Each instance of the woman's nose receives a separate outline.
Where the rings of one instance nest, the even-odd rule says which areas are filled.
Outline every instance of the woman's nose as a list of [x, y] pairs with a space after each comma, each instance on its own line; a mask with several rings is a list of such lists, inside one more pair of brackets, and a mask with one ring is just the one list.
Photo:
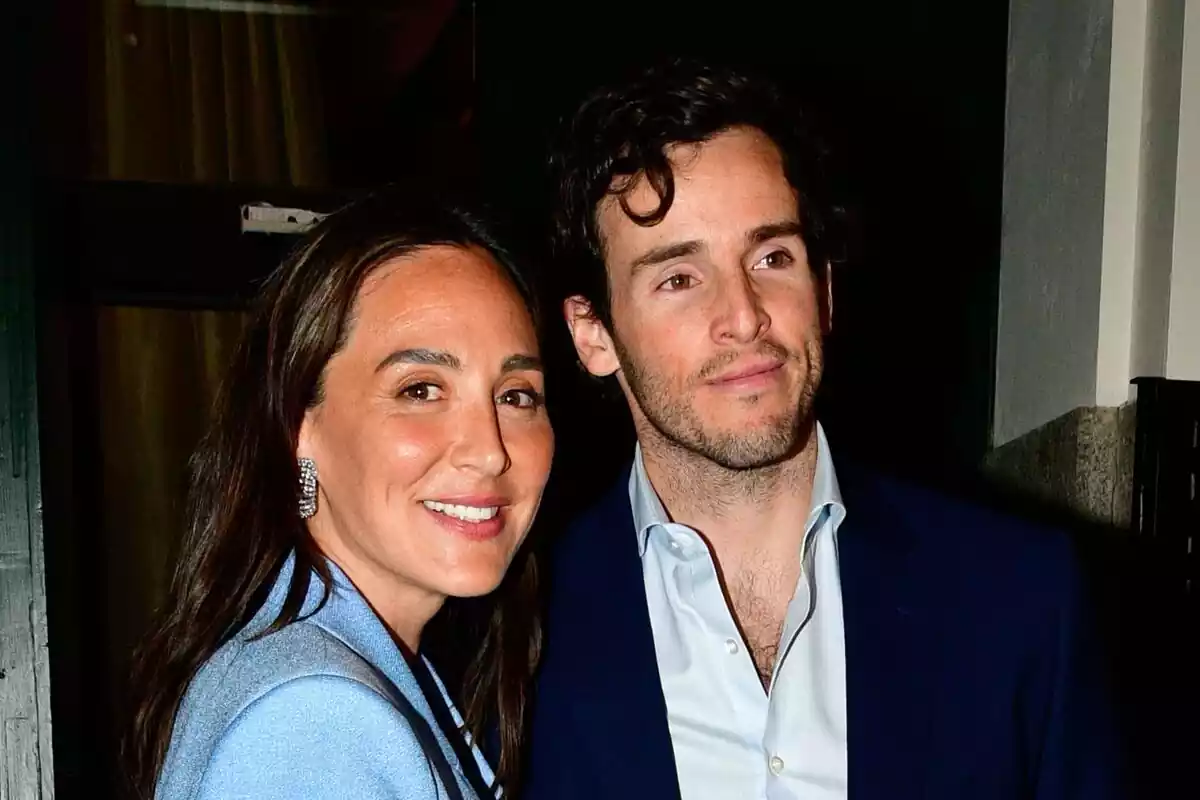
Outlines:
[[507, 471], [512, 464], [504, 442], [495, 405], [489, 403], [487, 409], [473, 409], [458, 422], [459, 434], [453, 453], [452, 463], [459, 468], [472, 470], [487, 476], [498, 476]]

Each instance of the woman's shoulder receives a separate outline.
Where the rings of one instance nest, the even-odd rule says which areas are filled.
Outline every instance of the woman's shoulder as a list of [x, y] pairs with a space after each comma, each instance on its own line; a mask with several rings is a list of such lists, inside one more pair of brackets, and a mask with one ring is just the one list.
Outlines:
[[311, 779], [339, 773], [338, 764], [347, 764], [353, 773], [370, 772], [373, 748], [386, 747], [390, 752], [382, 762], [420, 776], [422, 770], [412, 770], [413, 763], [425, 760], [416, 736], [396, 707], [395, 688], [364, 658], [331, 632], [309, 621], [299, 621], [260, 638], [236, 637], [224, 646], [196, 673], [179, 710], [159, 789], [160, 798], [219, 796], [225, 781], [245, 788], [265, 772], [285, 772]]
[[313, 676], [337, 676], [378, 689], [386, 697], [386, 684], [373, 665], [336, 635], [310, 620], [302, 620], [290, 624], [277, 631], [258, 637], [239, 636], [227, 643], [200, 669], [189, 687], [184, 705], [191, 705], [193, 699], [211, 714], [232, 718], [259, 697], [286, 683]]
[[230, 722], [213, 747], [197, 787], [197, 800], [238, 796], [262, 798], [303, 796], [316, 799], [340, 797], [373, 798], [394, 797], [437, 798], [437, 780], [416, 732], [378, 688], [360, 680], [340, 674], [305, 673], [278, 684], [255, 699]]

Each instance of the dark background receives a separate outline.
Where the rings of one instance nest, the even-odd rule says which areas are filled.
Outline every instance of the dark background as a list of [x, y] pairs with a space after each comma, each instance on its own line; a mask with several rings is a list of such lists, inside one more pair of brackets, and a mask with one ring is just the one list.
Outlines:
[[[767, 68], [817, 109], [842, 168], [843, 192], [858, 228], [851, 260], [834, 275], [835, 333], [831, 340], [823, 417], [837, 451], [930, 480], [953, 477], [979, 464], [989, 446], [1004, 127], [1007, 3], [910, 2], [772, 3], [750, 1], [736, 4], [632, 3], [529, 4], [479, 7], [480, 147], [484, 178], [527, 221], [547, 218], [546, 198], [531, 179], [542, 169], [547, 136], [556, 118], [576, 102], [582, 89], [629, 65], [663, 53], [705, 56]], [[567, 408], [588, 408], [580, 442], [569, 425], [561, 449], [568, 454], [604, 449], [611, 440], [619, 458], [628, 456], [625, 440], [596, 434], [596, 420], [609, 418], [603, 409], [572, 392]]]

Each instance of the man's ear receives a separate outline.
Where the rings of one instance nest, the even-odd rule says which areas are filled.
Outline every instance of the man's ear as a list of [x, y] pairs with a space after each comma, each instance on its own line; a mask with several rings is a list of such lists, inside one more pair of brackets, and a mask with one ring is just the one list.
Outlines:
[[833, 328], [833, 272], [831, 263], [827, 260], [823, 268], [822, 295], [819, 299], [821, 306], [820, 313], [822, 334], [829, 335]]
[[595, 315], [591, 303], [581, 296], [577, 295], [567, 298], [563, 303], [563, 313], [579, 359], [590, 374], [599, 377], [611, 375], [617, 371], [620, 365], [612, 338], [602, 321]]

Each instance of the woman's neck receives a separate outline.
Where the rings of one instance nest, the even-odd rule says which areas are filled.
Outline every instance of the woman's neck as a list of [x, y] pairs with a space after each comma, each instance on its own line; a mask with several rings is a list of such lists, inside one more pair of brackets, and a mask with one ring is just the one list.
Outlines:
[[423, 629], [440, 609], [446, 596], [413, 585], [409, 580], [381, 568], [376, 564], [355, 554], [335, 541], [326, 543], [314, 530], [314, 538], [325, 556], [340, 569], [382, 622], [397, 643], [412, 653], [418, 653]]

